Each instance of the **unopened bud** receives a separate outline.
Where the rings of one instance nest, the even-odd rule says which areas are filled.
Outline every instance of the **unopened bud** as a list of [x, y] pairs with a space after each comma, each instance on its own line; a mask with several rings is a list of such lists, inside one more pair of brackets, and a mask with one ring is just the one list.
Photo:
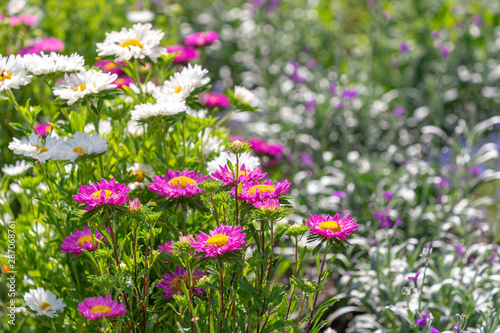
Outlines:
[[129, 201], [129, 212], [136, 212], [140, 211], [141, 207], [141, 204], [138, 198], [136, 198], [132, 201]]

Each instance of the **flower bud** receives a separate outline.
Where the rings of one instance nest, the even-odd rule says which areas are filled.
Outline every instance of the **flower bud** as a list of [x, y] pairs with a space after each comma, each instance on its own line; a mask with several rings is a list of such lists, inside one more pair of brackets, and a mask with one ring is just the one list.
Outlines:
[[136, 199], [129, 201], [129, 212], [136, 212], [140, 211], [141, 207], [141, 204], [138, 198], [134, 198]]

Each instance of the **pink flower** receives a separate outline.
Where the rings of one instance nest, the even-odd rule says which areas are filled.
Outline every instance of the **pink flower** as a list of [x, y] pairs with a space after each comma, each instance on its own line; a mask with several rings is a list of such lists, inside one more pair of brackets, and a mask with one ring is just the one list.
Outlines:
[[204, 93], [200, 94], [200, 99], [201, 103], [207, 107], [209, 107], [216, 108], [214, 107], [225, 108], [229, 106], [230, 106], [229, 98], [225, 95], [224, 94], [212, 93]]
[[[124, 73], [122, 69], [115, 62], [106, 60], [100, 60], [95, 63], [94, 67], [100, 67], [102, 68], [104, 72], [120, 75]], [[124, 62], [118, 62], [118, 64], [125, 66]]]
[[[238, 175], [238, 181], [246, 181], [259, 180], [264, 178], [268, 173], [263, 173], [261, 169], [257, 168], [252, 171], [247, 170], [244, 164], [240, 168]], [[210, 175], [214, 178], [223, 181], [227, 185], [234, 184], [235, 180], [232, 173], [227, 165], [219, 166], [219, 169]]]
[[[265, 201], [271, 199], [278, 199], [280, 195], [288, 192], [292, 184], [286, 180], [283, 182], [277, 182], [274, 185], [272, 180], [266, 180], [262, 184], [258, 181], [243, 182], [241, 191], [238, 195], [238, 198], [245, 201], [250, 204], [260, 201]], [[231, 191], [231, 195], [235, 197], [235, 190], [234, 187]]]
[[281, 145], [277, 144], [271, 144], [269, 143], [264, 139], [251, 138], [248, 142], [251, 147], [251, 149], [257, 153], [265, 155], [270, 155], [277, 159], [280, 159], [283, 153], [284, 149], [285, 148]]
[[[189, 290], [190, 287], [188, 271], [185, 269], [180, 267], [176, 267], [176, 271], [174, 272], [167, 273], [162, 277], [162, 281], [156, 287], [162, 288], [166, 295], [164, 299], [167, 300], [171, 299], [173, 295], [183, 294], [182, 289], [182, 282], [183, 280]], [[199, 269], [195, 269], [192, 274], [192, 285], [191, 287], [194, 295], [202, 296], [203, 292], [203, 288], [196, 288], [195, 286], [202, 277], [206, 275], [205, 273], [201, 273]]]
[[127, 194], [130, 189], [124, 184], [115, 183], [114, 177], [109, 180], [109, 182], [103, 178], [100, 183], [93, 183], [90, 187], [85, 185], [81, 186], [78, 193], [73, 196], [73, 200], [77, 202], [88, 203], [84, 210], [91, 210], [98, 206], [107, 204], [116, 205], [121, 205], [129, 200], [129, 196]]
[[18, 18], [25, 24], [29, 26], [35, 25], [38, 21], [38, 17], [35, 15], [28, 15], [21, 14]]
[[41, 51], [48, 52], [59, 52], [63, 51], [65, 46], [64, 42], [54, 37], [48, 37], [50, 38], [45, 38], [35, 43], [34, 47], [36, 48], [38, 47]]
[[196, 252], [202, 252], [206, 253], [205, 258], [211, 257], [215, 258], [216, 257], [230, 251], [241, 251], [243, 246], [248, 243], [245, 239], [246, 233], [241, 232], [242, 228], [239, 226], [226, 226], [222, 224], [213, 231], [209, 231], [209, 235], [202, 232], [196, 236], [197, 241], [192, 243], [191, 246], [194, 247]]
[[357, 229], [358, 224], [347, 214], [341, 219], [338, 213], [333, 217], [328, 214], [325, 218], [321, 215], [310, 215], [310, 220], [306, 221], [307, 226], [311, 227], [311, 232], [314, 234], [320, 235], [326, 238], [337, 238], [343, 241], [346, 241], [346, 237], [351, 236]]
[[39, 46], [31, 46], [29, 47], [23, 48], [19, 50], [19, 55], [23, 56], [29, 54], [38, 54], [42, 51]]
[[12, 26], [16, 26], [22, 23], [22, 19], [21, 21], [20, 17], [15, 16], [11, 16], [9, 17], [10, 25]]
[[191, 46], [198, 47], [207, 46], [212, 44], [216, 41], [218, 40], [218, 35], [216, 32], [212, 31], [207, 31], [205, 32], [196, 32], [189, 35], [185, 38], [184, 44], [187, 46]]
[[174, 64], [181, 63], [189, 62], [190, 60], [197, 59], [199, 56], [198, 52], [195, 48], [191, 47], [185, 47], [182, 45], [175, 45], [171, 46], [167, 46], [166, 48], [168, 53], [178, 53], [174, 59], [173, 62]]
[[121, 316], [127, 313], [123, 304], [119, 304], [117, 300], [112, 301], [110, 295], [108, 295], [104, 299], [103, 296], [90, 298], [86, 298], [83, 302], [78, 304], [77, 310], [89, 320], [95, 320], [100, 319], [103, 317], [112, 317]]
[[[76, 257], [82, 253], [82, 248], [88, 251], [92, 251], [96, 249], [99, 243], [94, 239], [98, 239], [105, 242], [106, 240], [101, 233], [96, 229], [94, 237], [86, 224], [82, 231], [75, 229], [74, 234], [66, 237], [63, 241], [61, 245], [61, 253], [74, 253], [74, 257]], [[109, 232], [109, 229], [106, 230]]]
[[183, 172], [170, 170], [165, 175], [165, 177], [158, 176], [154, 176], [154, 182], [149, 184], [149, 190], [163, 196], [168, 197], [177, 198], [182, 196], [186, 198], [197, 194], [202, 191], [196, 186], [210, 177], [204, 177], [200, 172], [190, 171], [184, 168]]
[[34, 126], [35, 131], [42, 137], [48, 136], [47, 135], [49, 131], [50, 131], [51, 127], [50, 123], [42, 123], [44, 124], [39, 124]]
[[278, 199], [269, 199], [265, 201], [257, 202], [253, 203], [254, 207], [255, 207], [262, 210], [273, 211], [277, 211], [281, 209], [281, 207]]
[[158, 248], [159, 252], [165, 252], [167, 254], [171, 253], [173, 250], [172, 246], [174, 242], [175, 241], [167, 241], [169, 242], [165, 242], [163, 245], [159, 245]]
[[420, 274], [421, 273], [417, 273], [416, 275], [412, 277], [413, 276], [408, 277], [408, 280], [411, 280], [416, 281], [418, 278]]
[[128, 87], [132, 82], [131, 78], [127, 76], [123, 76], [125, 77], [120, 77], [113, 82], [117, 87], [117, 89], [121, 89], [123, 86], [127, 86]]
[[137, 212], [141, 210], [141, 204], [139, 199], [138, 198], [134, 198], [136, 199], [129, 201], [129, 211], [132, 212]]

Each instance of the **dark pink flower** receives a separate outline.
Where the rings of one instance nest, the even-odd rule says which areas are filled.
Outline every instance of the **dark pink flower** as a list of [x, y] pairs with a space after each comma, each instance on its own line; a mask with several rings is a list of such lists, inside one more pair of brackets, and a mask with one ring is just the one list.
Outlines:
[[269, 155], [277, 159], [280, 159], [284, 150], [284, 146], [277, 144], [271, 144], [269, 143], [264, 139], [251, 138], [248, 142], [251, 147], [251, 149], [257, 153], [264, 155]]
[[272, 211], [277, 211], [281, 209], [281, 206], [278, 199], [269, 199], [267, 200], [253, 203], [254, 207], [255, 207], [261, 210]]
[[[182, 289], [182, 282], [183, 280], [189, 291], [190, 287], [188, 271], [185, 268], [177, 267], [175, 272], [166, 273], [162, 278], [162, 283], [161, 281], [156, 287], [162, 288], [166, 295], [164, 299], [167, 300], [171, 299], [173, 295], [183, 294]], [[195, 269], [192, 273], [192, 294], [199, 296], [203, 295], [203, 288], [196, 288], [195, 286], [201, 278], [207, 274], [199, 271], [199, 269]]]
[[[291, 183], [286, 180], [283, 182], [276, 182], [274, 185], [272, 180], [265, 180], [262, 184], [256, 180], [257, 181], [242, 182], [242, 186], [241, 191], [238, 195], [238, 198], [245, 201], [250, 204], [260, 201], [265, 201], [271, 199], [278, 199], [280, 195], [287, 193], [291, 187]], [[235, 194], [235, 187], [231, 190], [231, 194], [234, 198]]]
[[333, 217], [329, 215], [325, 217], [321, 215], [310, 215], [310, 220], [306, 221], [307, 226], [311, 227], [311, 232], [318, 235], [322, 236], [326, 238], [336, 238], [346, 242], [346, 238], [352, 235], [357, 229], [358, 225], [348, 214], [341, 218], [338, 213]]
[[[85, 225], [82, 231], [75, 229], [73, 234], [66, 237], [63, 241], [61, 245], [61, 253], [74, 253], [74, 258], [81, 254], [83, 249], [90, 251], [97, 249], [98, 245], [97, 238], [105, 243], [106, 240], [101, 233], [97, 230], [95, 231], [95, 235], [92, 236], [90, 229]], [[106, 230], [109, 232], [109, 229]]]
[[90, 298], [86, 298], [83, 302], [78, 304], [77, 310], [89, 320], [95, 320], [100, 319], [103, 317], [112, 317], [121, 316], [127, 313], [123, 304], [119, 304], [117, 300], [111, 300], [111, 295], [107, 295], [104, 299], [102, 296]]
[[210, 231], [208, 235], [200, 231], [200, 235], [196, 235], [196, 241], [190, 245], [194, 247], [196, 252], [202, 252], [206, 253], [205, 258], [212, 257], [214, 258], [227, 252], [232, 251], [241, 251], [244, 245], [248, 243], [245, 239], [247, 233], [241, 233], [241, 226], [226, 226], [222, 224], [214, 230]]
[[225, 108], [229, 106], [230, 104], [229, 99], [226, 95], [217, 93], [203, 93], [199, 95], [201, 103], [207, 107], [211, 107], [214, 108], [216, 107], [221, 108]]
[[98, 183], [93, 183], [90, 187], [85, 185], [81, 186], [78, 193], [73, 196], [73, 200], [77, 202], [88, 203], [84, 210], [91, 210], [98, 206], [107, 204], [116, 205], [121, 205], [129, 200], [129, 196], [127, 194], [130, 189], [124, 184], [116, 183], [114, 177], [109, 180], [103, 179]]
[[195, 48], [191, 47], [185, 47], [182, 45], [174, 45], [172, 46], [167, 46], [166, 48], [168, 53], [178, 53], [174, 59], [173, 62], [174, 64], [181, 63], [185, 63], [198, 58], [199, 56], [198, 52]]
[[420, 274], [421, 273], [417, 273], [415, 276], [411, 277], [412, 276], [408, 277], [408, 280], [416, 281], [418, 278]]
[[[115, 62], [106, 60], [100, 60], [95, 63], [94, 67], [100, 67], [102, 68], [104, 72], [121, 75], [123, 74], [123, 70]], [[124, 62], [119, 62], [117, 63], [124, 66]]]
[[38, 124], [34, 126], [35, 131], [42, 137], [48, 136], [47, 135], [51, 128], [51, 127], [50, 123], [41, 123], [43, 124]]
[[196, 186], [210, 177], [204, 177], [200, 172], [190, 171], [184, 168], [183, 172], [170, 170], [165, 175], [165, 177], [158, 176], [154, 176], [154, 182], [149, 184], [149, 190], [165, 197], [177, 198], [182, 196], [186, 198], [197, 194], [202, 191]]
[[212, 44], [216, 41], [218, 40], [218, 35], [216, 32], [212, 31], [207, 31], [205, 32], [196, 32], [189, 35], [185, 38], [184, 44], [187, 46], [191, 46], [198, 47], [207, 46]]
[[45, 38], [37, 42], [36, 42], [34, 46], [39, 48], [41, 51], [48, 52], [59, 52], [63, 51], [65, 46], [64, 42], [54, 37], [48, 37], [50, 38]]
[[394, 108], [393, 112], [395, 116], [401, 116], [406, 113], [406, 109], [403, 107], [399, 106]]
[[[243, 164], [240, 169], [238, 177], [238, 181], [246, 181], [259, 180], [264, 178], [268, 173], [263, 173], [261, 169], [257, 168], [252, 171], [246, 169], [245, 165]], [[234, 184], [235, 180], [231, 171], [227, 165], [219, 166], [219, 169], [210, 175], [214, 178], [223, 181], [226, 185]]]
[[23, 23], [29, 26], [35, 25], [38, 21], [38, 16], [34, 15], [26, 15], [22, 14], [17, 17], [23, 22]]
[[173, 240], [171, 241], [166, 242], [162, 245], [159, 245], [158, 248], [159, 252], [165, 252], [167, 254], [171, 253], [173, 251], [172, 246], [174, 242]]
[[117, 86], [117, 89], [121, 89], [123, 86], [127, 86], [127, 87], [133, 82], [130, 77], [126, 76], [124, 76], [116, 79], [113, 83], [114, 84]]

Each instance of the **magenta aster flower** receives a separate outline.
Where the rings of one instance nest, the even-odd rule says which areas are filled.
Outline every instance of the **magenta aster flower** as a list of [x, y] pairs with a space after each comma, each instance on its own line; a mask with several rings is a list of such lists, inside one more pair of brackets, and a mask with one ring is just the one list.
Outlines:
[[182, 45], [174, 45], [172, 46], [167, 46], [166, 48], [168, 53], [178, 53], [174, 59], [173, 62], [174, 64], [181, 63], [185, 63], [198, 58], [199, 56], [198, 52], [195, 48], [191, 47], [185, 47]]
[[165, 175], [165, 177], [158, 176], [154, 176], [154, 182], [149, 184], [149, 190], [163, 196], [168, 197], [177, 198], [182, 196], [186, 198], [197, 194], [202, 191], [196, 186], [210, 177], [204, 177], [200, 172], [190, 171], [184, 168], [183, 172], [170, 170]]
[[171, 253], [173, 251], [172, 246], [174, 242], [175, 241], [167, 241], [169, 242], [165, 242], [163, 245], [159, 245], [158, 248], [158, 250], [161, 252], [165, 252], [167, 254]]
[[77, 309], [79, 312], [90, 320], [95, 320], [100, 319], [103, 317], [112, 317], [121, 316], [127, 313], [123, 304], [119, 304], [117, 300], [111, 300], [111, 296], [107, 295], [104, 299], [103, 296], [90, 298], [86, 298], [83, 302], [78, 304], [78, 308]]
[[206, 253], [205, 258], [211, 257], [215, 258], [218, 255], [222, 255], [226, 252], [235, 251], [241, 251], [243, 246], [248, 243], [245, 239], [246, 233], [241, 232], [242, 228], [239, 226], [226, 226], [222, 224], [214, 230], [210, 231], [208, 235], [200, 231], [200, 235], [196, 235], [196, 241], [190, 244], [194, 247], [196, 252], [202, 252]]
[[278, 199], [269, 199], [265, 201], [257, 202], [253, 203], [253, 206], [257, 208], [262, 210], [273, 211], [277, 211], [281, 209], [281, 206]]
[[196, 32], [189, 35], [185, 38], [184, 44], [187, 46], [191, 46], [198, 47], [207, 46], [212, 44], [216, 41], [218, 40], [218, 35], [216, 32], [212, 31], [207, 31], [205, 32]]
[[[264, 178], [268, 173], [263, 173], [261, 169], [256, 168], [252, 171], [246, 169], [244, 163], [239, 170], [238, 181], [246, 181], [259, 180]], [[227, 165], [219, 166], [219, 169], [210, 175], [214, 178], [223, 181], [227, 185], [234, 184], [235, 180], [232, 173]]]
[[200, 95], [200, 99], [201, 103], [207, 107], [209, 107], [216, 108], [214, 107], [225, 108], [229, 106], [230, 106], [229, 98], [226, 95], [217, 93], [203, 93], [201, 94]]
[[[63, 241], [61, 245], [61, 253], [74, 253], [74, 257], [76, 257], [82, 253], [82, 248], [88, 251], [92, 251], [96, 249], [98, 245], [97, 238], [103, 242], [107, 241], [97, 229], [94, 237], [88, 227], [89, 226], [84, 226], [83, 232], [77, 229], [74, 230], [74, 234], [66, 237]], [[109, 234], [109, 227], [107, 230]], [[93, 238], [95, 240], [92, 242]]]
[[133, 82], [131, 78], [127, 76], [123, 76], [125, 77], [120, 77], [116, 79], [113, 83], [114, 84], [117, 86], [116, 89], [120, 89], [124, 86], [128, 86], [127, 87]]
[[63, 41], [58, 39], [54, 37], [48, 37], [50, 38], [45, 38], [37, 42], [36, 42], [34, 46], [39, 48], [41, 51], [48, 52], [60, 52], [64, 50], [65, 45]]
[[93, 183], [90, 187], [85, 185], [81, 186], [78, 193], [73, 196], [73, 200], [77, 202], [88, 203], [84, 210], [91, 210], [98, 206], [108, 204], [117, 205], [121, 205], [129, 200], [129, 196], [127, 194], [130, 189], [124, 184], [120, 184], [115, 182], [114, 178], [110, 178], [109, 182], [103, 178], [100, 183]]
[[[258, 181], [243, 182], [242, 185], [241, 193], [238, 194], [238, 198], [245, 201], [250, 204], [260, 201], [265, 201], [271, 199], [278, 199], [280, 195], [288, 192], [292, 184], [286, 180], [283, 182], [277, 182], [274, 185], [272, 180], [266, 180], [262, 184]], [[231, 196], [235, 196], [235, 189], [233, 188], [231, 192]]]
[[347, 214], [341, 219], [338, 213], [333, 217], [328, 214], [325, 218], [321, 215], [310, 215], [310, 220], [306, 221], [306, 225], [311, 227], [311, 232], [318, 235], [322, 236], [326, 238], [337, 238], [343, 241], [346, 241], [346, 237], [351, 236], [357, 229], [358, 224]]
[[94, 67], [101, 67], [104, 72], [120, 75], [124, 73], [121, 67], [117, 66], [119, 64], [123, 66], [125, 65], [124, 62], [120, 62], [116, 63], [112, 61], [104, 60], [100, 60], [95, 63]]
[[280, 159], [283, 153], [284, 149], [285, 148], [281, 145], [277, 144], [272, 144], [268, 143], [265, 139], [261, 139], [251, 138], [248, 142], [251, 147], [251, 149], [257, 153], [265, 155], [270, 155], [277, 159]]
[[42, 137], [48, 136], [47, 135], [49, 131], [50, 131], [51, 127], [50, 123], [41, 123], [43, 124], [38, 124], [34, 126], [35, 131]]
[[[182, 284], [181, 280], [185, 282], [187, 288], [189, 288], [189, 277], [188, 272], [185, 268], [177, 267], [175, 272], [166, 273], [162, 280], [156, 287], [162, 288], [166, 295], [164, 299], [167, 300], [171, 299], [173, 295], [182, 294]], [[191, 287], [194, 295], [202, 296], [203, 292], [203, 288], [198, 288], [194, 287], [201, 278], [206, 275], [206, 274], [199, 271], [199, 269], [194, 269], [192, 276], [192, 285]]]

